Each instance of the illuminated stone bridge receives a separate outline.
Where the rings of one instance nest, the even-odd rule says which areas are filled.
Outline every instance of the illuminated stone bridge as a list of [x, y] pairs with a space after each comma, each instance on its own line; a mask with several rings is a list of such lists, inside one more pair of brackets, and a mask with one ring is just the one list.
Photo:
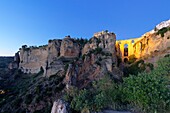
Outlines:
[[138, 38], [123, 40], [117, 40], [116, 42], [116, 46], [118, 55], [123, 59], [121, 60], [125, 62], [128, 61], [128, 57], [135, 54], [136, 57], [140, 57], [140, 55], [136, 55], [135, 52], [136, 54], [136, 49], [141, 49], [142, 45], [143, 44], [138, 44], [140, 45], [136, 46], [136, 43], [140, 41], [143, 37], [142, 38]]

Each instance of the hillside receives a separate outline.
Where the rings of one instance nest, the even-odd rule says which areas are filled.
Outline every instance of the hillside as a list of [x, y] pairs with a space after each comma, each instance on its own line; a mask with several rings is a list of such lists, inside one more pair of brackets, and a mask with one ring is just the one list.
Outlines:
[[[169, 87], [170, 81], [170, 38], [170, 28], [169, 21], [157, 25], [155, 30], [147, 33], [137, 39], [133, 39], [118, 41], [116, 41], [116, 36], [113, 32], [104, 31], [96, 33], [89, 40], [85, 39], [77, 39], [67, 36], [61, 40], [62, 39], [57, 39], [49, 40], [47, 45], [39, 46], [40, 47], [23, 45], [15, 55], [14, 57], [8, 58], [4, 57], [0, 58], [0, 112], [3, 113], [61, 113], [82, 113], [97, 112], [105, 110], [124, 110], [136, 113], [165, 113], [169, 111], [170, 107], [170, 91]], [[123, 47], [128, 43], [128, 48]]]

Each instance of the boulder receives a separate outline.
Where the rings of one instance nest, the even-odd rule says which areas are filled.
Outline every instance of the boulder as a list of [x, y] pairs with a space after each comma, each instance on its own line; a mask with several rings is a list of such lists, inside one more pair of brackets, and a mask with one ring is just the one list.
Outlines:
[[68, 108], [68, 104], [62, 100], [59, 99], [53, 103], [53, 107], [52, 108], [51, 113], [69, 113]]

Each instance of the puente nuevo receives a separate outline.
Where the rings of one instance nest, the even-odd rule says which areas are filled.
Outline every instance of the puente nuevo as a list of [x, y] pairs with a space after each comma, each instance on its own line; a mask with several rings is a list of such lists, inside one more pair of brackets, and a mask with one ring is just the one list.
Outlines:
[[[21, 69], [24, 73], [37, 73], [42, 70], [43, 70], [44, 74], [48, 76], [53, 75], [59, 72], [64, 72], [64, 68], [66, 65], [66, 63], [81, 57], [88, 56], [89, 53], [94, 52], [93, 50], [101, 50], [97, 48], [101, 48], [103, 52], [108, 58], [104, 63], [108, 70], [111, 71], [113, 70], [113, 64], [117, 65], [117, 61], [118, 57], [122, 59], [122, 62], [126, 62], [128, 61], [130, 56], [134, 55], [137, 58], [141, 58], [146, 57], [153, 54], [153, 53], [164, 52], [166, 51], [169, 52], [170, 46], [170, 24], [169, 20], [164, 22], [160, 24], [162, 25], [157, 25], [155, 29], [151, 31], [146, 33], [142, 36], [138, 38], [129, 39], [125, 40], [116, 40], [116, 36], [114, 33], [106, 31], [99, 32], [94, 34], [94, 36], [86, 42], [82, 38], [80, 42], [80, 40], [74, 39], [69, 36], [66, 36], [63, 40], [59, 39], [49, 40], [48, 44], [43, 46], [37, 47], [28, 47], [25, 45], [20, 48], [19, 52], [16, 53], [15, 58], [15, 62], [10, 64], [9, 68], [14, 69], [12, 68], [17, 68]], [[92, 62], [96, 62], [95, 57], [94, 58]], [[113, 57], [109, 57], [110, 54]]]
[[[117, 48], [121, 49], [120, 50], [119, 56], [121, 56], [123, 62], [124, 60], [124, 62], [128, 61], [129, 56], [136, 54], [135, 53], [136, 48], [133, 46], [137, 44], [136, 43], [142, 39], [143, 38], [132, 38], [134, 39], [121, 40], [117, 40], [116, 43]], [[136, 55], [137, 58], [141, 57], [140, 56], [139, 54], [138, 56]], [[138, 47], [139, 50], [141, 48], [141, 44], [140, 47]]]

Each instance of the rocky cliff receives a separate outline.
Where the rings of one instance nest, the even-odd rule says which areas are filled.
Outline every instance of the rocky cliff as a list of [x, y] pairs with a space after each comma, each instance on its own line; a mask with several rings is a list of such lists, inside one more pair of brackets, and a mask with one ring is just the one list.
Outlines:
[[[89, 41], [82, 44], [82, 41], [75, 39], [71, 38], [70, 36], [66, 36], [63, 40], [57, 39], [53, 40], [49, 40], [49, 41], [48, 45], [46, 45], [38, 47], [27, 47], [26, 45], [22, 46], [22, 47], [19, 52], [19, 60], [16, 61], [19, 62], [19, 68], [25, 73], [37, 73], [41, 71], [43, 71], [45, 76], [55, 75], [57, 73], [64, 73], [69, 64], [69, 67], [67, 71], [71, 71], [69, 70], [70, 68], [72, 72], [67, 72], [66, 76], [70, 76], [69, 73], [73, 73], [78, 75], [73, 75], [77, 77], [79, 76], [81, 80], [82, 75], [81, 74], [85, 75], [89, 75], [93, 76], [93, 74], [98, 75], [100, 74], [98, 73], [107, 73], [101, 71], [101, 67], [104, 66], [102, 69], [105, 69], [112, 73], [114, 67], [117, 63], [115, 47], [116, 37], [114, 33], [104, 32], [105, 31], [94, 34], [94, 35]], [[18, 58], [18, 54], [14, 55]], [[99, 60], [102, 61], [100, 65]], [[101, 52], [103, 54], [98, 54]]]
[[[67, 36], [62, 40], [59, 39], [49, 40], [48, 44], [43, 46], [37, 47], [27, 47], [26, 45], [21, 48], [19, 52], [15, 56], [15, 61], [8, 67], [12, 68], [10, 69], [19, 67], [24, 73], [37, 73], [41, 71], [43, 71], [45, 76], [55, 75], [56, 73], [61, 72], [59, 73], [64, 73], [65, 69], [70, 62], [75, 60], [77, 57], [78, 59], [82, 57], [85, 59], [78, 61], [80, 62], [81, 61], [81, 64], [86, 65], [82, 63], [84, 63], [87, 61], [92, 63], [93, 64], [98, 58], [98, 56], [101, 60], [102, 55], [96, 55], [94, 51], [98, 51], [101, 47], [103, 54], [110, 55], [111, 57], [105, 62], [108, 69], [111, 73], [113, 66], [109, 66], [107, 62], [112, 63], [115, 65], [117, 64], [117, 57], [115, 56], [119, 56], [123, 61], [129, 60], [130, 55], [135, 55], [136, 58], [141, 58], [149, 56], [153, 54], [154, 53], [165, 51], [170, 48], [170, 20], [167, 21], [161, 22], [160, 24], [156, 25], [155, 29], [150, 31], [146, 33], [142, 36], [138, 38], [125, 40], [120, 40], [116, 41], [116, 37], [114, 33], [110, 33], [106, 31], [95, 33], [93, 37], [88, 40], [90, 41], [82, 42], [85, 40], [81, 39], [81, 40], [74, 39], [69, 36]], [[127, 45], [127, 48], [125, 52], [125, 49], [125, 45]]]

